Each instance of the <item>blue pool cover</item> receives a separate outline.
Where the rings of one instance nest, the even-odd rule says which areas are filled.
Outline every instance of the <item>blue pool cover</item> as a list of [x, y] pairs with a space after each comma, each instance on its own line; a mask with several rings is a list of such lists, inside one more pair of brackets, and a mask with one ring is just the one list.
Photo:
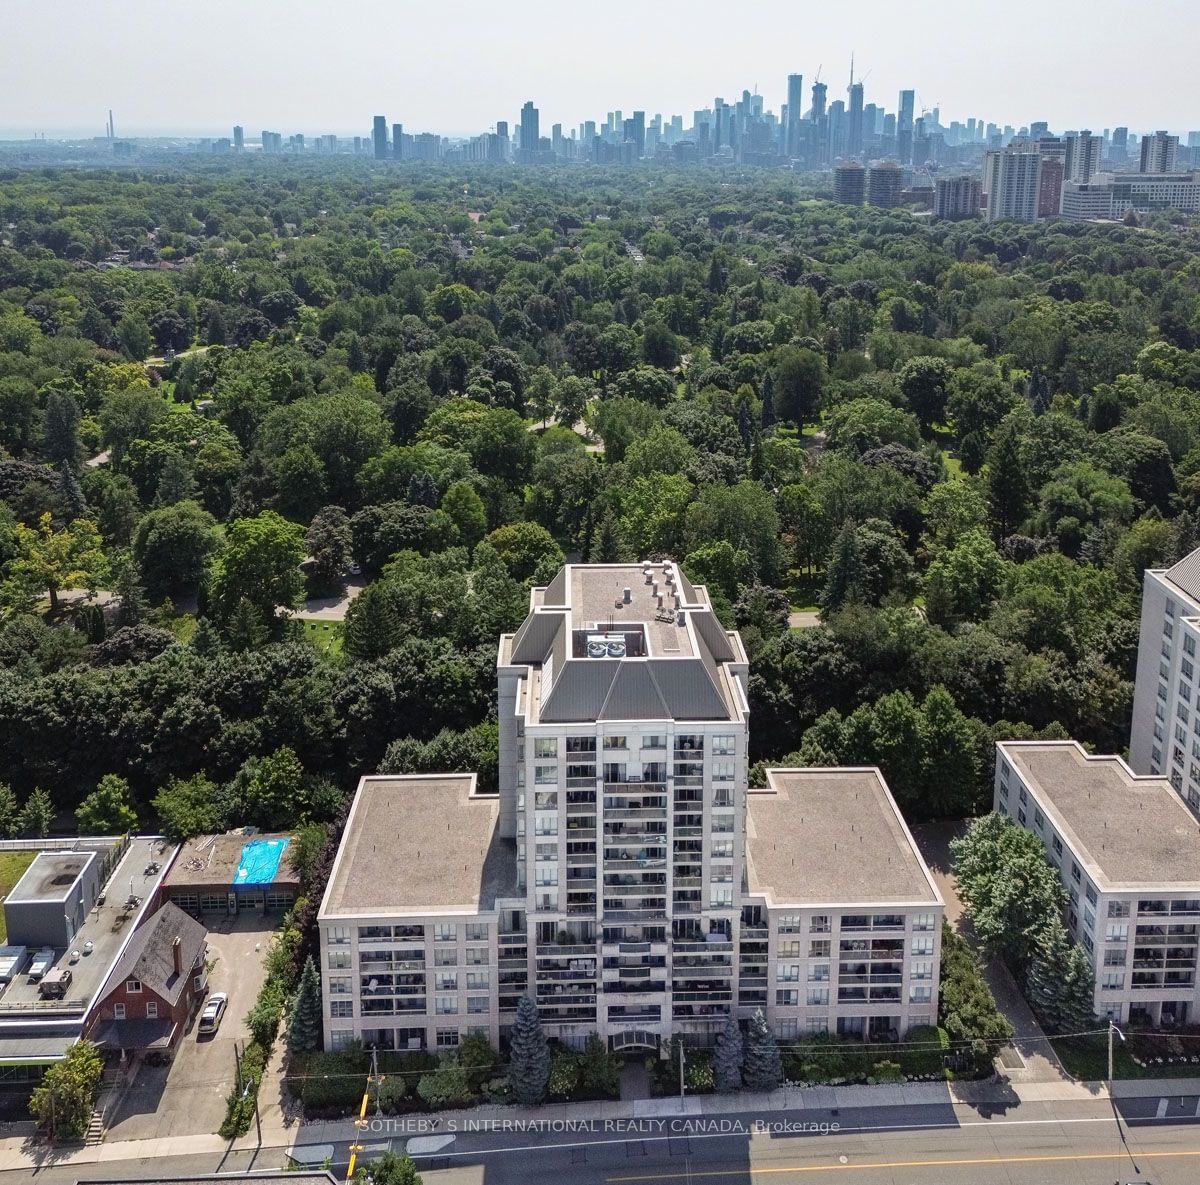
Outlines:
[[234, 878], [233, 887], [266, 886], [273, 882], [277, 873], [280, 862], [289, 842], [288, 838], [275, 838], [251, 841], [243, 846], [239, 865]]

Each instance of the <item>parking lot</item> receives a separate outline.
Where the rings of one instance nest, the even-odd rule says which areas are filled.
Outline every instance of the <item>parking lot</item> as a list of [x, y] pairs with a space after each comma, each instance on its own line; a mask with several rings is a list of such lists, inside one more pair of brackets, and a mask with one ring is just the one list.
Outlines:
[[264, 979], [264, 959], [278, 916], [242, 915], [235, 919], [210, 914], [204, 920], [208, 928], [209, 993], [226, 992], [230, 1000], [217, 1035], [197, 1039], [198, 1011], [175, 1048], [173, 1061], [168, 1066], [142, 1066], [110, 1119], [106, 1139], [131, 1140], [216, 1132], [225, 1115], [226, 1097], [233, 1083], [235, 1071], [234, 1041], [241, 1047], [249, 1037], [245, 1020]]

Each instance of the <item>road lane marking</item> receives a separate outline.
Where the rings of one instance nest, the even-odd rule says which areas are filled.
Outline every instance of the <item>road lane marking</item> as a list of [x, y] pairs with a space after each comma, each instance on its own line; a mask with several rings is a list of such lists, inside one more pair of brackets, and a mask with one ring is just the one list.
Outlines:
[[1156, 1117], [1161, 1118], [1165, 1117], [1169, 1106], [1169, 1102], [1168, 1098], [1164, 1097], [1159, 1099], [1157, 1110]]
[[[704, 1170], [691, 1172], [690, 1179], [702, 1177], [742, 1177], [771, 1174], [900, 1169], [922, 1167], [968, 1167], [1030, 1163], [1077, 1162], [1113, 1159], [1114, 1153], [1053, 1154], [949, 1159], [939, 1159], [811, 1165], [756, 1167], [746, 1166], [725, 1170]], [[683, 1173], [610, 1176], [605, 1179], [614, 1185], [621, 1183], [678, 1180]], [[1200, 1158], [1200, 1149], [1154, 1152], [1142, 1150], [1139, 1154], [1143, 1159], [1186, 1158]]]
[[[1062, 1126], [1085, 1124], [1101, 1124], [1112, 1125], [1114, 1121], [1111, 1114], [1093, 1117], [1016, 1120], [979, 1120], [950, 1123], [922, 1123], [864, 1126], [839, 1125], [836, 1134], [863, 1134], [914, 1131], [949, 1131], [977, 1127], [993, 1127]], [[680, 1138], [684, 1133], [677, 1132], [658, 1136], [634, 1134], [603, 1140], [559, 1142], [443, 1152], [435, 1154], [437, 1159], [464, 1159], [515, 1153], [541, 1152], [621, 1145], [637, 1140], [644, 1143], [658, 1143]], [[752, 1135], [776, 1135], [787, 1138], [788, 1132], [757, 1131], [751, 1127], [737, 1132], [686, 1132], [687, 1138], [694, 1140], [747, 1138]], [[1127, 1127], [1152, 1125], [1158, 1121], [1152, 1116], [1129, 1118], [1122, 1116], [1122, 1122]], [[1168, 1126], [1181, 1126], [1188, 1123], [1187, 1117], [1169, 1119]], [[806, 1133], [791, 1133], [791, 1138], [807, 1138]], [[819, 1133], [807, 1133], [817, 1139]], [[413, 1159], [425, 1158], [421, 1153]]]

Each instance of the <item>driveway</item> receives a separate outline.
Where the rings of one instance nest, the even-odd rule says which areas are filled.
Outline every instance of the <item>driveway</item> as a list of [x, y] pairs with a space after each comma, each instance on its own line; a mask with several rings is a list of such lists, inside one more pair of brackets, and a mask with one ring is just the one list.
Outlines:
[[245, 1022], [265, 976], [263, 963], [274, 929], [260, 916], [244, 915], [235, 919], [213, 917], [205, 919], [210, 928], [208, 936], [209, 992], [226, 992], [230, 1000], [217, 1036], [198, 1040], [195, 1015], [177, 1045], [171, 1065], [160, 1067], [141, 1065], [132, 1084], [117, 1105], [107, 1129], [106, 1140], [134, 1140], [216, 1133], [225, 1115], [227, 1095], [233, 1084], [235, 1072], [234, 1041], [240, 1049], [250, 1037]]
[[914, 838], [946, 903], [946, 917], [951, 927], [964, 936], [980, 955], [986, 979], [1001, 1012], [1014, 1028], [1014, 1040], [998, 1052], [997, 1069], [1011, 1082], [1057, 1082], [1071, 1080], [1008, 969], [999, 958], [988, 956], [981, 951], [957, 891], [957, 883], [951, 871], [949, 842], [966, 830], [966, 821], [924, 823], [912, 828]]
[[340, 621], [344, 620], [351, 603], [361, 592], [365, 585], [363, 577], [350, 577], [346, 581], [341, 590], [334, 595], [323, 597], [312, 597], [307, 599], [302, 610], [297, 610], [294, 615], [300, 619], [324, 621]]

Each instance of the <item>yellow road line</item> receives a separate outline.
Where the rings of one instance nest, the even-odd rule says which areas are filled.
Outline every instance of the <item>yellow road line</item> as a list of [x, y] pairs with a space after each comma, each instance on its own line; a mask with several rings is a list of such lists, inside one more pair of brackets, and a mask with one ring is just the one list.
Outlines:
[[[1103, 1153], [1057, 1154], [949, 1159], [909, 1160], [886, 1162], [836, 1163], [821, 1165], [750, 1167], [722, 1170], [696, 1170], [659, 1174], [612, 1176], [605, 1178], [610, 1183], [661, 1181], [683, 1178], [738, 1177], [785, 1173], [815, 1173], [819, 1172], [879, 1170], [924, 1167], [956, 1167], [1056, 1162], [1074, 1162], [1096, 1160], [1112, 1160], [1116, 1153]], [[1142, 1150], [1138, 1155], [1147, 1159], [1200, 1157], [1200, 1149], [1154, 1152]]]

